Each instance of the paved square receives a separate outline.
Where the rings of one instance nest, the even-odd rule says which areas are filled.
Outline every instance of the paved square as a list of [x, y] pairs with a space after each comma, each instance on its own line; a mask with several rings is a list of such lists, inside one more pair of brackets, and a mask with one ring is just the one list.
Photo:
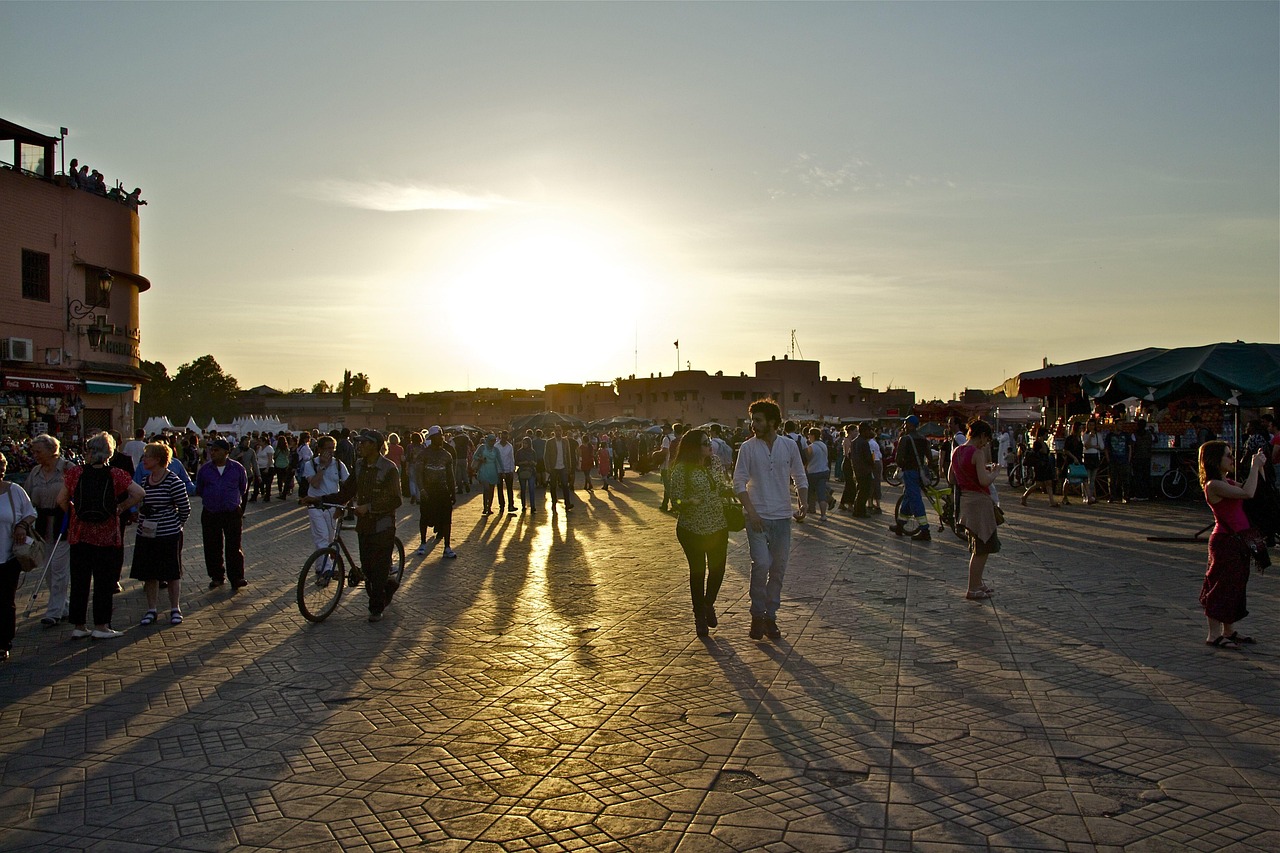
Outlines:
[[[964, 601], [966, 551], [949, 532], [921, 545], [888, 535], [885, 521], [834, 517], [797, 528], [776, 644], [748, 640], [746, 538], [733, 533], [718, 630], [705, 642], [694, 635], [685, 565], [654, 476], [584, 498], [571, 514], [481, 518], [475, 494], [455, 512], [455, 561], [409, 556], [405, 583], [381, 624], [366, 623], [364, 590], [356, 590], [323, 625], [305, 623], [293, 600], [297, 572], [311, 547], [304, 516], [290, 503], [252, 504], [246, 520], [249, 588], [206, 592], [197, 522], [188, 527], [184, 625], [135, 627], [144, 607], [136, 581], [116, 600], [117, 641], [88, 643], [22, 618], [12, 661], [0, 667], [0, 848], [7, 850], [502, 850], [663, 851], [1280, 850], [1280, 602], [1273, 577], [1253, 576], [1246, 632], [1261, 643], [1238, 653], [1207, 649], [1197, 600], [1205, 546], [1149, 543], [1146, 534], [1192, 533], [1209, 514], [1204, 506], [1154, 504], [1053, 510], [1006, 499], [1005, 550], [987, 566], [993, 602]], [[416, 507], [405, 507], [399, 533], [416, 547]]]

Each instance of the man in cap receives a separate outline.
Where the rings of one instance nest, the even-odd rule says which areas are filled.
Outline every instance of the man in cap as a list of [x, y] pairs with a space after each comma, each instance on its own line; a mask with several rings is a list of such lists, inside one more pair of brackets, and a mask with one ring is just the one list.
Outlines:
[[229, 575], [233, 589], [246, 587], [244, 554], [241, 547], [243, 516], [248, 488], [248, 477], [245, 468], [238, 462], [228, 457], [232, 447], [226, 439], [216, 437], [208, 445], [210, 460], [202, 465], [197, 472], [195, 493], [202, 501], [201, 524], [206, 567], [210, 580], [208, 589], [215, 589], [223, 585]]
[[[902, 436], [898, 446], [896, 460], [902, 475], [904, 491], [904, 515], [917, 518], [918, 528], [911, 538], [920, 541], [931, 541], [931, 536], [923, 498], [922, 487], [924, 472], [930, 465], [930, 453], [927, 441], [917, 433], [920, 419], [914, 414], [905, 418]], [[907, 533], [899, 521], [888, 528], [899, 537]]]
[[355, 438], [357, 457], [353, 476], [348, 478], [341, 491], [342, 501], [353, 501], [360, 556], [369, 602], [369, 622], [379, 622], [396, 586], [388, 583], [396, 531], [395, 511], [402, 503], [399, 468], [385, 456], [385, 436], [378, 430], [362, 430]]
[[421, 556], [428, 552], [427, 527], [433, 528], [435, 540], [443, 540], [444, 548], [442, 556], [449, 559], [455, 558], [456, 554], [451, 547], [451, 528], [452, 512], [457, 498], [454, 474], [454, 460], [452, 450], [445, 442], [441, 427], [432, 425], [427, 432], [427, 442], [422, 452], [417, 455], [415, 476], [420, 488], [419, 508], [420, 512], [419, 525], [421, 543], [416, 553]]

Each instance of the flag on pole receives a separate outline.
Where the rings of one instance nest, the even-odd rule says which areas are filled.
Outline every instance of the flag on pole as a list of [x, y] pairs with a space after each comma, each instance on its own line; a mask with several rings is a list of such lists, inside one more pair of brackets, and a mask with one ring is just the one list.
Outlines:
[[677, 349], [679, 347], [679, 343], [678, 340], [674, 342], [673, 343], [673, 347], [674, 345]]

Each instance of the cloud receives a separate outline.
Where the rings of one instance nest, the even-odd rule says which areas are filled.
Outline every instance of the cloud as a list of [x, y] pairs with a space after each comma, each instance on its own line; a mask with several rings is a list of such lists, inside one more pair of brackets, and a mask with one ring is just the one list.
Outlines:
[[518, 203], [499, 195], [430, 185], [418, 185], [378, 181], [363, 183], [339, 180], [327, 180], [313, 185], [306, 195], [327, 202], [369, 210], [395, 212], [432, 210], [449, 211], [484, 211], [513, 205]]
[[953, 190], [956, 186], [952, 181], [915, 174], [898, 174], [886, 173], [869, 161], [857, 156], [851, 156], [835, 164], [821, 162], [817, 156], [801, 151], [793, 161], [781, 170], [782, 185], [769, 188], [768, 193], [772, 199], [791, 197], [827, 197], [844, 194], [941, 186]]

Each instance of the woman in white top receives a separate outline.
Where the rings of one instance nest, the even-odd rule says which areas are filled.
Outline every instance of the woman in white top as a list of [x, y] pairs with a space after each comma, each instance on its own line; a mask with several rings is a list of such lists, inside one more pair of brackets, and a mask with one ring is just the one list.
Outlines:
[[881, 488], [883, 477], [883, 452], [877, 439], [873, 436], [868, 440], [873, 459], [873, 487], [871, 500], [868, 510], [877, 514], [882, 514], [881, 501], [882, 495]]
[[806, 467], [808, 482], [808, 513], [813, 514], [816, 505], [820, 510], [819, 520], [825, 521], [828, 504], [828, 488], [830, 473], [828, 446], [821, 440], [821, 429], [812, 427], [809, 431], [809, 445], [810, 455]]
[[24, 541], [33, 534], [37, 513], [27, 493], [19, 485], [2, 480], [7, 471], [7, 459], [0, 453], [0, 662], [8, 660], [16, 628], [16, 593], [21, 574], [21, 566], [12, 553], [14, 545]]
[[[300, 504], [309, 507], [308, 512], [313, 543], [316, 549], [326, 548], [333, 539], [337, 522], [337, 509], [325, 508], [320, 504], [338, 502], [339, 487], [348, 480], [349, 472], [345, 464], [335, 457], [336, 441], [332, 436], [325, 435], [318, 438], [315, 456], [300, 468], [300, 474], [308, 480], [307, 497], [300, 500]], [[317, 573], [322, 574], [332, 570], [328, 559], [324, 558], [317, 563]]]

